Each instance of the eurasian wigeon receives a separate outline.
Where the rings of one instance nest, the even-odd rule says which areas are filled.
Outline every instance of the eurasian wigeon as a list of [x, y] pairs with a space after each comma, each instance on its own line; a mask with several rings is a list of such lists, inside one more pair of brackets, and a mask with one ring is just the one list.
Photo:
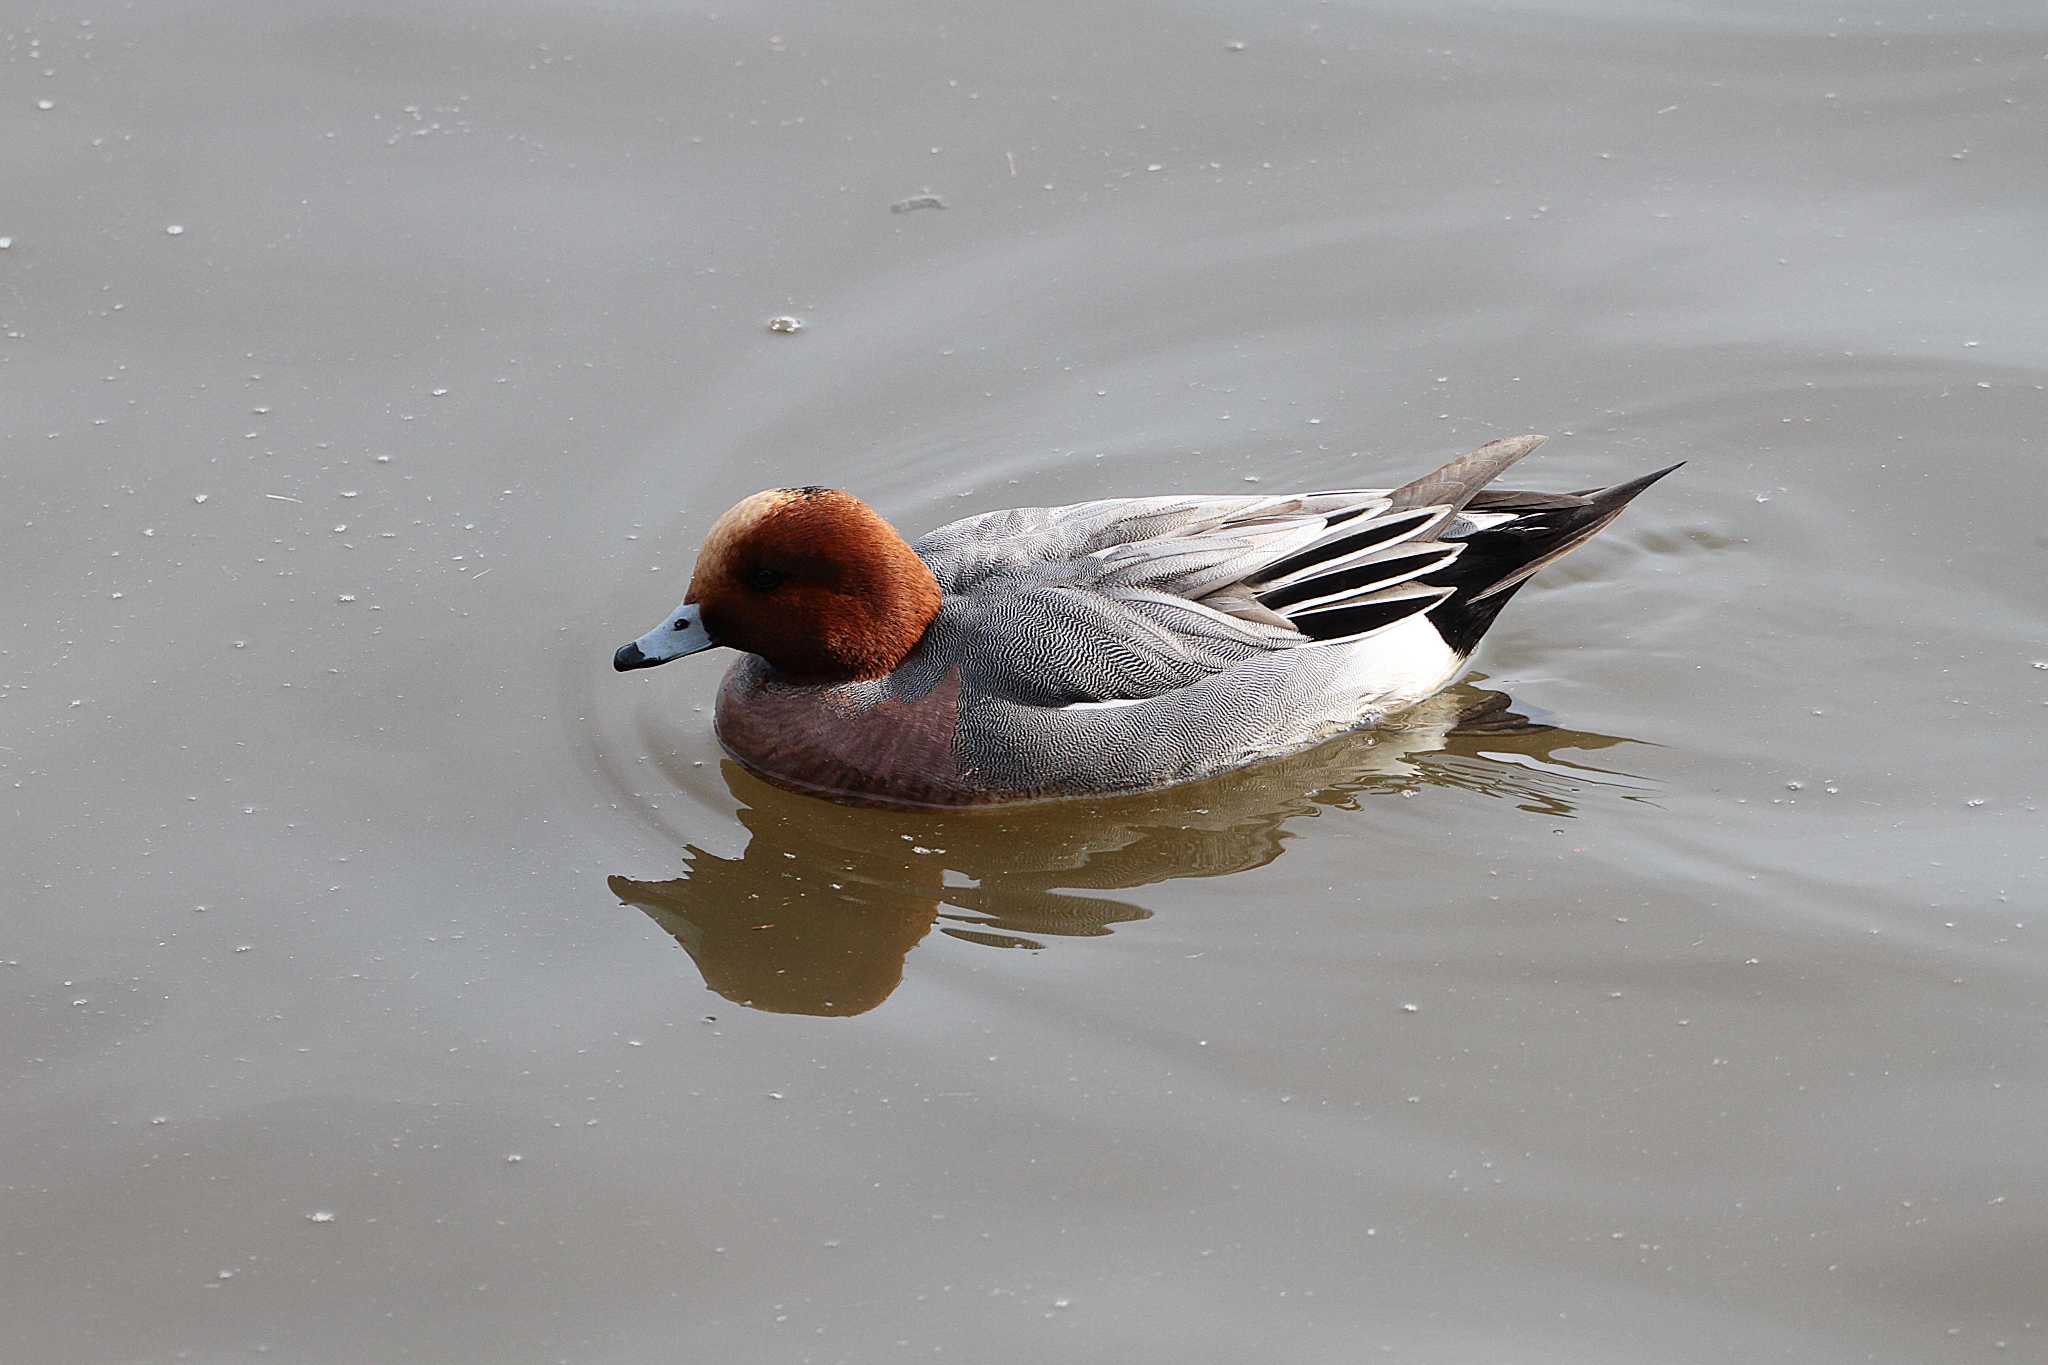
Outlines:
[[1193, 780], [1300, 748], [1414, 705], [1456, 679], [1506, 600], [1538, 569], [1585, 543], [1671, 467], [1607, 488], [1566, 494], [1495, 490], [1486, 486], [1544, 439], [1527, 435], [1493, 442], [1399, 488], [1277, 495], [1132, 498], [989, 512], [940, 527], [911, 544], [853, 494], [819, 487], [769, 489], [740, 501], [711, 527], [683, 601], [662, 623], [614, 654], [616, 670], [648, 667], [721, 645], [742, 651], [717, 695], [715, 732], [733, 758], [776, 784], [838, 799], [894, 805], [949, 806], [1121, 793]]

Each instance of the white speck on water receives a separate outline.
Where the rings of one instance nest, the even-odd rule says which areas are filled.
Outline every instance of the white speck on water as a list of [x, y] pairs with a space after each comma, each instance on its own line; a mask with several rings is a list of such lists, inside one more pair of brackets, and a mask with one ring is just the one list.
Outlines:
[[517, 1164], [523, 1162], [523, 1153], [513, 1152], [506, 1154], [504, 1159], [507, 1164]]
[[449, 389], [445, 387], [431, 389], [430, 395], [434, 397], [443, 397], [448, 395]]
[[358, 599], [356, 594], [339, 594], [336, 601], [341, 604], [348, 604], [355, 603]]
[[159, 1126], [166, 1125], [169, 1121], [168, 1115], [159, 1114], [151, 1117], [149, 1121], [153, 1126]]
[[10, 236], [0, 236], [0, 250], [10, 249], [13, 244], [13, 238]]
[[165, 233], [170, 236], [182, 236], [186, 230], [183, 224], [172, 223], [165, 227]]
[[768, 320], [766, 327], [769, 332], [779, 334], [794, 334], [800, 332], [805, 326], [803, 320], [793, 316], [776, 316]]
[[240, 944], [233, 947], [233, 952], [237, 954], [247, 953], [253, 950], [253, 944]]
[[1966, 801], [1966, 807], [1974, 809], [1984, 807], [1987, 803], [1986, 798], [1973, 798]]
[[1797, 792], [1803, 789], [1804, 784], [1796, 780], [1788, 781], [1785, 785], [1785, 790]]
[[54, 101], [48, 98], [41, 98], [36, 101], [37, 109], [43, 111], [49, 111], [55, 108]]
[[381, 463], [391, 463], [392, 457], [388, 454], [380, 454], [375, 457], [376, 462]]
[[306, 1220], [312, 1223], [321, 1224], [333, 1223], [337, 1217], [332, 1210], [322, 1209], [317, 1209], [305, 1214]]
[[348, 529], [348, 525], [345, 523], [336, 525], [332, 528], [334, 533], [345, 533]]
[[1071, 1300], [1067, 1298], [1061, 1297], [1053, 1300], [1053, 1307], [1057, 1310], [1065, 1310], [1071, 1306]]
[[1226, 43], [1226, 50], [1233, 52], [1241, 52], [1245, 51], [1247, 46], [1245, 42], [1240, 40], [1233, 40]]
[[1402, 1002], [1399, 1007], [1400, 1011], [1406, 1013], [1415, 1013], [1419, 1012], [1419, 1004], [1411, 1002]]
[[216, 1276], [217, 1280], [224, 1281], [234, 1278], [237, 1272], [232, 1268], [226, 1268], [218, 1271]]
[[360, 496], [360, 490], [344, 490], [338, 495], [345, 499], [352, 499]]
[[196, 504], [205, 504], [209, 499], [210, 495], [206, 493], [198, 493], [193, 496], [193, 502]]
[[767, 1098], [774, 1100], [780, 1101], [786, 1098], [784, 1092], [767, 1092]]

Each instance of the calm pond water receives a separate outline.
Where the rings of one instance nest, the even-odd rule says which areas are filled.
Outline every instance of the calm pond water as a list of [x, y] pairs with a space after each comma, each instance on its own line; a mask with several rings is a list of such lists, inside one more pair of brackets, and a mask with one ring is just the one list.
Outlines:
[[[0, 964], [0, 1357], [12, 1361], [1947, 1361], [2048, 1359], [2048, 930], [2042, 772], [2048, 734], [2048, 271], [2048, 14], [2039, 5], [1199, 4], [161, 4], [0, 4], [0, 776], [8, 793]], [[952, 817], [841, 809], [766, 787], [723, 763], [708, 728], [716, 655], [621, 679], [609, 655], [675, 600], [708, 522], [739, 495], [778, 482], [845, 485], [913, 533], [975, 510], [1109, 495], [1396, 482], [1484, 440], [1529, 429], [1554, 439], [1513, 481], [1571, 489], [1690, 461], [1505, 613], [1473, 681], [1402, 724], [1206, 785], [1127, 800]]]

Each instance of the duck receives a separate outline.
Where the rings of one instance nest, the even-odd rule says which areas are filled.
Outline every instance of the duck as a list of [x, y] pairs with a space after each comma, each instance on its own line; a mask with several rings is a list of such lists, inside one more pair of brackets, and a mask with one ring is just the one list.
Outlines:
[[717, 692], [712, 726], [722, 747], [741, 766], [783, 788], [853, 804], [941, 809], [1123, 795], [1216, 776], [1397, 716], [1458, 680], [1505, 603], [1539, 570], [1588, 542], [1676, 464], [1612, 486], [1566, 493], [1496, 489], [1489, 485], [1546, 439], [1530, 434], [1490, 442], [1398, 487], [1261, 495], [1164, 495], [982, 512], [908, 540], [857, 495], [823, 486], [771, 488], [739, 501], [709, 528], [681, 603], [657, 625], [613, 653], [616, 671], [646, 669], [719, 647], [738, 652]]

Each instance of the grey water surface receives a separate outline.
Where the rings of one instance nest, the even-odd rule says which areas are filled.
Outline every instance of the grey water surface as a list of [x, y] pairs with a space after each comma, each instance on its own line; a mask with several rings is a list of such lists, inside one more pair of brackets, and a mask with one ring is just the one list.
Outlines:
[[[2048, 536], [2047, 13], [2038, 4], [1198, 3], [0, 3], [0, 1243], [0, 1361], [1928, 1362], [2048, 1359]], [[708, 728], [718, 657], [618, 677], [609, 656], [677, 600], [703, 530], [736, 497], [781, 482], [847, 486], [912, 533], [975, 510], [1109, 495], [1390, 484], [1495, 436], [1551, 434], [1514, 483], [1573, 489], [1688, 460], [1604, 535], [1516, 598], [1469, 682], [1399, 725], [1200, 786], [1117, 801], [957, 816], [842, 809], [769, 788], [724, 763]]]

